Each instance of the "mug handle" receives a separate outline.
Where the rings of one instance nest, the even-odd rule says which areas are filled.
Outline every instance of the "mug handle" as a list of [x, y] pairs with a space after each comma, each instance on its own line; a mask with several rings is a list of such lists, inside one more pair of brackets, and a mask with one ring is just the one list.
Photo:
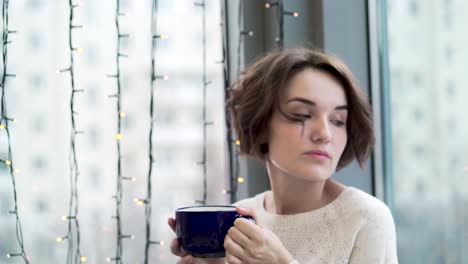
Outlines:
[[239, 218], [243, 218], [248, 220], [253, 223], [256, 224], [255, 219], [254, 221], [253, 217], [249, 216], [246, 216], [238, 214], [235, 216], [235, 219]]

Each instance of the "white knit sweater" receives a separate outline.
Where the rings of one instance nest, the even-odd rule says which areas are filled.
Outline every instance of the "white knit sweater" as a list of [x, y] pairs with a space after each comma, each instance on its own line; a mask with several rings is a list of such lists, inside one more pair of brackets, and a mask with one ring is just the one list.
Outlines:
[[394, 222], [390, 211], [386, 205], [376, 198], [354, 187], [346, 187], [344, 191], [333, 201], [324, 207], [308, 212], [290, 215], [280, 215], [267, 212], [264, 207], [264, 196], [268, 191], [259, 194], [254, 197], [236, 202], [235, 205], [254, 209], [260, 223], [272, 231], [279, 237], [283, 244], [300, 264], [317, 263], [344, 263], [359, 264], [398, 263], [396, 249], [396, 235]]

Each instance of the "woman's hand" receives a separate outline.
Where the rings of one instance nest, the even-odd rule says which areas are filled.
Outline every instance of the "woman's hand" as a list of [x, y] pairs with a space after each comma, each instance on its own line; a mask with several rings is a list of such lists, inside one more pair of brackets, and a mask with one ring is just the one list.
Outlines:
[[[225, 259], [223, 258], [215, 258], [207, 259], [195, 258], [192, 256], [184, 252], [179, 245], [178, 242], [177, 238], [175, 238], [171, 241], [170, 250], [171, 248], [171, 253], [175, 255], [180, 257], [180, 258], [177, 262], [177, 264], [225, 264]], [[168, 220], [168, 224], [175, 233], [175, 224], [176, 222], [174, 218], [169, 218]]]
[[245, 208], [237, 207], [236, 209], [239, 214], [253, 217], [257, 224], [255, 224], [248, 220], [243, 218], [236, 219], [233, 227], [230, 228], [224, 242], [224, 246], [226, 250], [226, 259], [229, 264], [269, 264], [273, 263], [278, 264], [287, 264], [295, 260], [284, 246], [280, 240], [273, 232], [262, 226], [257, 220], [257, 218], [253, 210]]

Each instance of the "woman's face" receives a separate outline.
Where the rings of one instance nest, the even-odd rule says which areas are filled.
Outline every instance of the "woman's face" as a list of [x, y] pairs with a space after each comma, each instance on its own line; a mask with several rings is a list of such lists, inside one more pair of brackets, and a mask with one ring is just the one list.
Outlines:
[[323, 181], [330, 177], [336, 169], [337, 164], [344, 150], [347, 140], [346, 124], [348, 111], [345, 91], [341, 84], [329, 74], [319, 70], [307, 68], [295, 75], [291, 80], [280, 102], [282, 110], [288, 115], [302, 121], [291, 121], [284, 117], [279, 111], [275, 110], [270, 123], [269, 134], [269, 147], [268, 158], [270, 162], [283, 172], [291, 176], [310, 181]]

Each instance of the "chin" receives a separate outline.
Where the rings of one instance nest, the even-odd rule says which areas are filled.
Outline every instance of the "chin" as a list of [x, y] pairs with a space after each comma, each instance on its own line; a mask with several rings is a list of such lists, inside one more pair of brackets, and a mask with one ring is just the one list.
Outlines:
[[301, 170], [299, 173], [295, 174], [297, 178], [301, 178], [302, 180], [313, 181], [322, 181], [327, 180], [330, 176], [329, 170], [325, 168], [308, 168], [305, 170]]

